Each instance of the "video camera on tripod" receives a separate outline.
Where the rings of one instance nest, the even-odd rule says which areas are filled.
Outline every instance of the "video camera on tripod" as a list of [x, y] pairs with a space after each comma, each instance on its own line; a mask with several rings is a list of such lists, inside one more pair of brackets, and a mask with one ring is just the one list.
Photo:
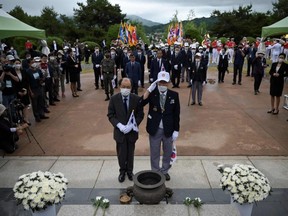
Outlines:
[[[12, 125], [16, 127], [17, 126], [21, 125], [26, 124], [26, 121], [24, 120], [23, 111], [25, 107], [25, 105], [20, 101], [22, 100], [15, 98], [17, 99], [12, 100], [9, 106], [9, 116]], [[45, 152], [37, 140], [32, 132], [29, 127], [27, 127], [23, 129], [25, 130], [25, 131], [29, 141], [30, 144], [31, 142], [31, 140], [29, 134], [30, 132], [30, 134], [33, 138], [44, 154], [45, 154]]]

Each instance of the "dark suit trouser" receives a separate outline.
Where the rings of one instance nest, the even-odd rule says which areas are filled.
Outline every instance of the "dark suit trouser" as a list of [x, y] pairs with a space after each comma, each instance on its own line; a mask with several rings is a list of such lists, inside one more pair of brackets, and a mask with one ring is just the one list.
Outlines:
[[33, 114], [35, 118], [35, 119], [39, 119], [40, 117], [44, 115], [44, 108], [43, 110], [44, 106], [43, 101], [44, 101], [43, 96], [41, 91], [43, 90], [39, 89], [37, 90], [33, 90], [33, 92], [34, 96], [32, 97], [31, 98], [31, 102], [32, 106]]
[[104, 85], [103, 80], [100, 79], [101, 74], [100, 70], [100, 66], [99, 68], [94, 68], [94, 72], [95, 82], [95, 87], [98, 87], [99, 89], [99, 78], [100, 80], [101, 86], [103, 89]]
[[133, 83], [133, 84], [132, 88], [131, 93], [136, 93], [134, 94], [138, 95], [138, 83]]
[[129, 139], [129, 135], [125, 135], [125, 137], [123, 143], [118, 143], [117, 141], [116, 146], [117, 154], [119, 166], [120, 167], [119, 172], [122, 174], [127, 173], [132, 174], [133, 172], [134, 158], [135, 142], [131, 142]]
[[225, 73], [227, 69], [228, 68], [221, 68], [219, 69], [218, 70], [218, 82], [220, 82], [220, 81], [224, 82]]
[[141, 67], [141, 81], [140, 79], [141, 83], [141, 86], [144, 87], [144, 75], [145, 77], [144, 72], [144, 67]]
[[241, 83], [242, 79], [242, 73], [243, 65], [235, 65], [234, 63], [234, 71], [233, 78], [233, 82], [236, 83], [237, 79], [237, 74], [238, 76], [238, 83]]
[[181, 70], [172, 70], [172, 82], [173, 86], [179, 86], [180, 82], [180, 80]]
[[251, 76], [249, 75], [253, 76], [253, 73], [251, 73], [250, 74], [251, 68], [252, 66], [252, 72], [253, 72], [253, 64], [252, 63], [253, 59], [251, 58], [249, 58], [247, 62], [247, 76]]
[[262, 74], [254, 74], [254, 91], [259, 91], [260, 86], [262, 81]]

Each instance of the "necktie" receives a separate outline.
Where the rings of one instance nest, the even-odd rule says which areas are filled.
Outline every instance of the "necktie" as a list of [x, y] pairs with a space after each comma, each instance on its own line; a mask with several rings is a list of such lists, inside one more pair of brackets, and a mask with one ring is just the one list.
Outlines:
[[163, 113], [165, 111], [164, 106], [165, 108], [165, 98], [166, 100], [165, 96], [166, 97], [164, 93], [161, 93], [160, 98], [160, 106]]
[[199, 62], [197, 62], [197, 71], [199, 67]]
[[134, 63], [131, 63], [132, 69], [133, 71], [134, 69]]
[[160, 72], [161, 68], [161, 59], [158, 60], [159, 66], [160, 71], [159, 69]]
[[127, 101], [127, 99], [128, 101], [127, 96], [124, 97], [124, 102], [123, 103], [126, 114], [128, 112]]

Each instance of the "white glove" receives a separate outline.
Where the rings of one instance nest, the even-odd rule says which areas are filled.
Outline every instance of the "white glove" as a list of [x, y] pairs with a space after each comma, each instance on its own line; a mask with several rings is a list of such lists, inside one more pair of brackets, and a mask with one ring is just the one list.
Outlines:
[[147, 90], [151, 93], [156, 87], [157, 85], [158, 80], [155, 81], [149, 86]]
[[191, 67], [188, 67], [188, 70], [191, 70]]
[[190, 81], [190, 84], [194, 83], [193, 82], [192, 78]]
[[138, 86], [141, 86], [141, 81], [139, 80], [138, 82]]
[[172, 140], [173, 142], [176, 141], [177, 137], [178, 139], [179, 133], [178, 131], [174, 131], [172, 135]]
[[113, 77], [114, 81], [117, 77], [115, 74]]
[[178, 70], [178, 65], [174, 65], [174, 69], [177, 70]]
[[101, 66], [98, 64], [96, 64], [96, 68], [99, 68]]
[[203, 87], [206, 83], [207, 82], [203, 81], [202, 85]]
[[153, 82], [153, 78], [150, 78], [150, 82]]
[[124, 131], [126, 127], [126, 126], [121, 123], [119, 123], [116, 125], [119, 130], [124, 133]]
[[131, 124], [128, 125], [127, 124], [122, 132], [125, 134], [129, 133], [132, 129], [133, 127], [133, 125]]
[[101, 75], [100, 79], [103, 80], [103, 75]]

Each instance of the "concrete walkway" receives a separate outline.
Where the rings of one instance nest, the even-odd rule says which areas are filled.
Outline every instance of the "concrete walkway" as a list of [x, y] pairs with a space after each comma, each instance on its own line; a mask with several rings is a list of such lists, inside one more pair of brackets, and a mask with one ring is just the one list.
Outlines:
[[[0, 216], [32, 215], [31, 213], [23, 210], [22, 206], [17, 206], [13, 196], [12, 189], [19, 176], [25, 173], [41, 170], [44, 171], [61, 172], [69, 179], [68, 189], [65, 200], [62, 204], [57, 206], [58, 216], [92, 216], [94, 211], [90, 199], [100, 195], [110, 200], [111, 204], [106, 215], [115, 215], [126, 216], [131, 215], [144, 216], [148, 215], [155, 216], [177, 215], [181, 216], [188, 215], [187, 207], [183, 205], [183, 200], [188, 196], [192, 198], [200, 197], [205, 203], [201, 211], [201, 216], [208, 216], [212, 215], [219, 216], [235, 216], [239, 215], [237, 210], [234, 206], [230, 204], [230, 196], [219, 187], [220, 174], [217, 170], [217, 164], [233, 164], [238, 163], [247, 164], [251, 164], [263, 172], [269, 178], [274, 193], [265, 200], [253, 206], [253, 216], [281, 216], [288, 215], [288, 157], [258, 157], [237, 156], [231, 157], [225, 156], [208, 156], [204, 157], [194, 156], [180, 156], [170, 171], [171, 181], [165, 183], [167, 187], [173, 189], [174, 193], [168, 205], [163, 201], [158, 205], [151, 206], [149, 205], [141, 205], [134, 199], [130, 205], [121, 205], [119, 201], [119, 195], [124, 192], [126, 188], [134, 184], [126, 178], [125, 183], [119, 183], [117, 179], [118, 173], [118, 165], [116, 157], [72, 157], [62, 156], [60, 157], [6, 157], [0, 159]], [[135, 174], [139, 171], [150, 169], [149, 157], [143, 156], [139, 156], [135, 158]], [[195, 209], [191, 208], [192, 215], [195, 215]], [[101, 208], [96, 215], [102, 215]]]

